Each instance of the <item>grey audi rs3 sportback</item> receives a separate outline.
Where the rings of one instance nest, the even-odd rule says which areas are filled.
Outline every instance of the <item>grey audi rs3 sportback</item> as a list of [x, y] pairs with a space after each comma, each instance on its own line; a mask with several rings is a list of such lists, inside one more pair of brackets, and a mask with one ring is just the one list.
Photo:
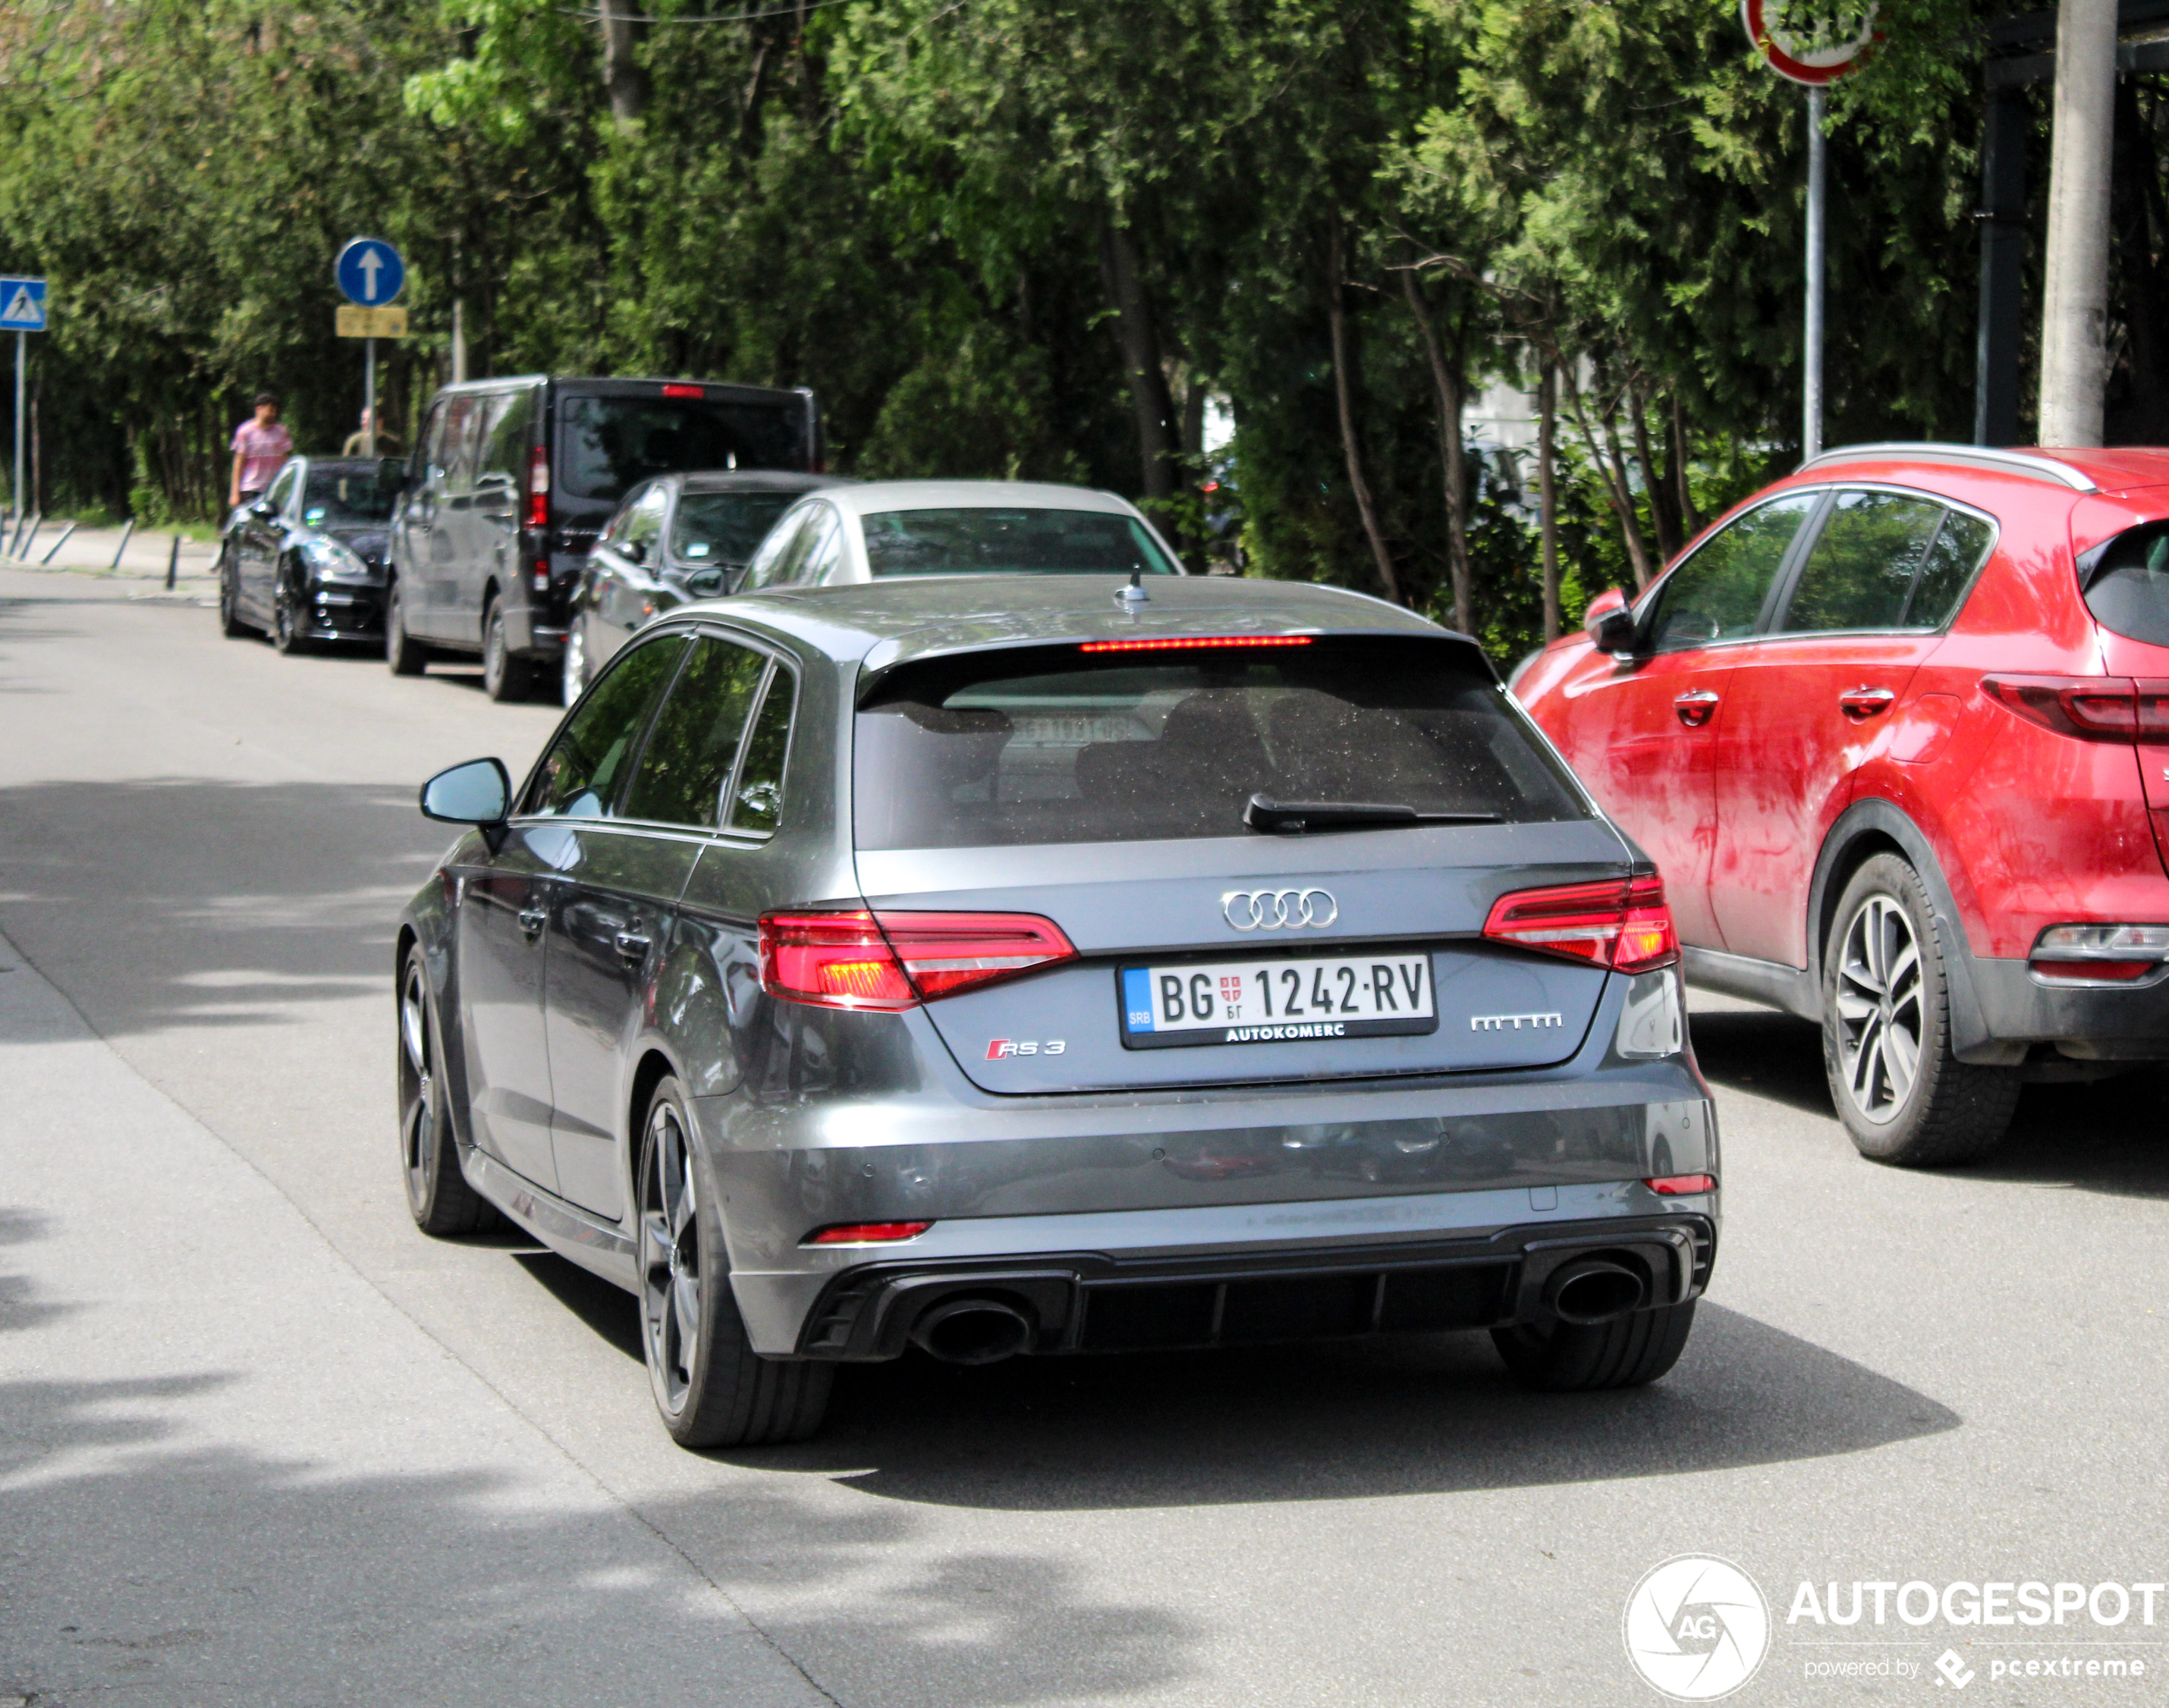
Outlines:
[[818, 1427], [836, 1364], [925, 1352], [953, 1361], [1393, 1333], [1488, 1330], [1515, 1377], [1539, 1389], [1623, 1387], [1661, 1377], [1681, 1354], [1716, 1254], [1719, 1176], [1714, 1110], [1687, 1044], [1675, 939], [1657, 874], [1591, 801], [1466, 638], [1357, 594], [1253, 581], [973, 576], [763, 592], [680, 609], [642, 631], [598, 675], [517, 789], [494, 759], [455, 767], [424, 786], [423, 811], [469, 827], [403, 915], [397, 939], [399, 1114], [410, 1208], [431, 1234], [475, 1231], [497, 1214], [635, 1295], [653, 1394], [670, 1433], [689, 1447], [793, 1440]]

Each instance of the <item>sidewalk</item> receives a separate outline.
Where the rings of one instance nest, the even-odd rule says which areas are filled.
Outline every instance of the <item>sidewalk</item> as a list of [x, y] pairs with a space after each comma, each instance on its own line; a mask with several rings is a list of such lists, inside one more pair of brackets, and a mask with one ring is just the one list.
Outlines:
[[[123, 552], [124, 528], [78, 528], [62, 541], [61, 534], [67, 524], [57, 521], [43, 524], [20, 559], [0, 551], [0, 566], [158, 579], [162, 584], [176, 537], [172, 532], [136, 529], [128, 537]], [[214, 543], [180, 538], [177, 570], [177, 585], [214, 582], [218, 550]], [[9, 526], [0, 547], [13, 544], [13, 525]], [[117, 551], [120, 553], [118, 570], [114, 568]], [[51, 564], [42, 561], [51, 553]]]

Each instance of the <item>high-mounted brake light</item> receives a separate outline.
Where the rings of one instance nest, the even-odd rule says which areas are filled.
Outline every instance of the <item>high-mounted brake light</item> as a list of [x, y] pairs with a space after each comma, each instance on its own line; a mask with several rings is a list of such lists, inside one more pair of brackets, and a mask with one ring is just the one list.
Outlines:
[[536, 446], [530, 453], [528, 486], [529, 501], [527, 527], [535, 529], [547, 529], [551, 522], [549, 459], [547, 447]]
[[667, 383], [662, 386], [662, 395], [667, 399], [704, 399], [704, 388], [697, 384], [677, 383]]
[[831, 911], [769, 914], [759, 922], [763, 987], [774, 996], [815, 1006], [884, 1010], [904, 1009], [1077, 957], [1077, 952], [1060, 927], [1044, 917], [1020, 914], [883, 911]]
[[1232, 635], [1229, 636], [1143, 638], [1085, 642], [1079, 646], [1083, 652], [1215, 649], [1241, 647], [1268, 647], [1301, 646], [1312, 644], [1313, 637], [1307, 635]]
[[1982, 689], [2016, 715], [2060, 734], [2087, 740], [2169, 741], [2169, 681], [2110, 676], [2085, 676], [1991, 675], [1982, 678]]
[[1717, 1184], [1714, 1176], [1701, 1173], [1648, 1179], [1643, 1183], [1652, 1191], [1661, 1196], [1681, 1196], [1698, 1194], [1716, 1190]]
[[833, 1225], [818, 1229], [806, 1236], [800, 1243], [807, 1245], [885, 1243], [912, 1239], [932, 1225], [931, 1220]]
[[1482, 934], [1491, 939], [1625, 973], [1640, 973], [1670, 965], [1680, 958], [1677, 935], [1659, 877], [1646, 876], [1513, 892], [1500, 897], [1490, 911]]

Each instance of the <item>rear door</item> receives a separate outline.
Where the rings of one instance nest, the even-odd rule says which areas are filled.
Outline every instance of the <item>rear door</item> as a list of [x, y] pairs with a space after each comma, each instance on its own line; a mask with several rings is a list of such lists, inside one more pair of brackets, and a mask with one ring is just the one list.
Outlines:
[[1916, 670], [1932, 649], [1995, 536], [1990, 522], [1916, 492], [1851, 487], [1835, 491], [1766, 637], [1739, 650], [1718, 745], [1715, 776], [1716, 834], [1710, 876], [1711, 907], [1729, 952], [1798, 968], [1806, 965], [1808, 889], [1826, 832], [1850, 801], [1855, 771], [1886, 742]]
[[[968, 1077], [990, 1091], [1026, 1093], [1541, 1068], [1570, 1058], [1585, 1038], [1608, 974], [1483, 939], [1489, 908], [1504, 892], [1622, 875], [1628, 852], [1582, 798], [1470, 649], [1453, 643], [1365, 638], [1301, 642], [1286, 652], [1206, 646], [1174, 657], [1086, 656], [1076, 646], [974, 656], [893, 672], [861, 706], [854, 734], [854, 828], [860, 888], [874, 910], [1028, 913], [1052, 919], [1079, 951], [1078, 961], [928, 1003], [925, 1011]], [[1395, 802], [1470, 822], [1269, 835], [1244, 828], [1244, 806], [1254, 793], [1278, 801]]]

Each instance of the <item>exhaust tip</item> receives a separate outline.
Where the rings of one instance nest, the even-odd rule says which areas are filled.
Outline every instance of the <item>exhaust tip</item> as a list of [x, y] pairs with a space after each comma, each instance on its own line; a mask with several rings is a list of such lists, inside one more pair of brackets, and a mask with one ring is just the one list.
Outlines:
[[1587, 1326], [1604, 1324], [1641, 1308], [1648, 1301], [1648, 1283], [1639, 1269], [1609, 1259], [1593, 1257], [1576, 1260], [1561, 1266], [1550, 1279], [1544, 1294], [1547, 1306], [1561, 1322]]
[[996, 1363], [1026, 1350], [1035, 1337], [1034, 1323], [1020, 1310], [1004, 1301], [991, 1298], [956, 1298], [938, 1305], [923, 1313], [911, 1328], [910, 1339], [936, 1359], [953, 1364], [973, 1366]]

